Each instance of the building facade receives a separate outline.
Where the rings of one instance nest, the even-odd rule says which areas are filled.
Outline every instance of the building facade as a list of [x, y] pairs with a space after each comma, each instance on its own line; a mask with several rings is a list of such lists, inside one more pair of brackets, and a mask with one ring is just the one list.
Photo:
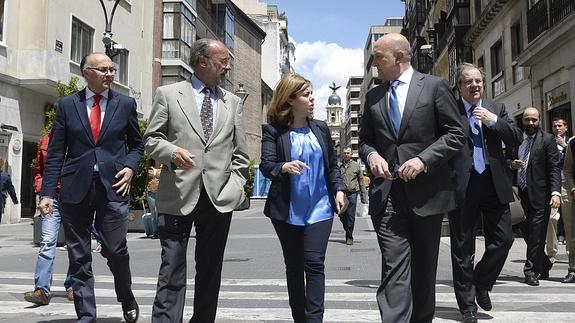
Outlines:
[[[101, 2], [89, 0], [14, 1], [0, 0], [0, 133], [0, 155], [2, 169], [10, 173], [21, 203], [15, 206], [8, 203], [1, 223], [18, 223], [21, 216], [30, 217], [35, 213], [36, 203], [32, 185], [33, 181], [31, 163], [36, 156], [37, 144], [44, 126], [44, 117], [46, 110], [53, 106], [57, 99], [55, 87], [58, 81], [66, 83], [74, 76], [80, 78], [80, 86], [84, 85], [79, 65], [83, 56], [92, 51], [104, 52], [103, 35], [107, 27]], [[119, 50], [113, 60], [118, 70], [112, 89], [136, 99], [140, 116], [149, 111], [152, 101], [151, 83], [152, 73], [152, 59], [153, 3], [145, 1], [119, 0], [112, 23], [113, 42]], [[105, 1], [107, 13], [110, 19], [113, 2]]]
[[345, 115], [342, 128], [343, 129], [342, 134], [340, 137], [341, 148], [340, 153], [343, 153], [343, 149], [346, 147], [351, 147], [353, 158], [359, 160], [358, 150], [359, 140], [358, 134], [359, 132], [359, 124], [361, 104], [360, 98], [361, 88], [363, 77], [353, 76], [348, 79], [346, 87], [346, 106]]

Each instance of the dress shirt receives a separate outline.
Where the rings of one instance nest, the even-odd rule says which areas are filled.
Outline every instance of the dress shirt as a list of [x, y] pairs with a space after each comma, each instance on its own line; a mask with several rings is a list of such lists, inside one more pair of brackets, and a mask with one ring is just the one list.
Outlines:
[[[403, 117], [403, 113], [411, 80], [414, 71], [411, 65], [408, 69], [403, 72], [397, 80], [400, 81], [395, 90], [397, 98], [398, 107], [399, 107], [400, 116]], [[390, 90], [388, 91], [387, 98], [389, 103]]]
[[[109, 90], [107, 89], [100, 93], [99, 93], [102, 97], [99, 102], [99, 104], [101, 112], [100, 124], [101, 126], [104, 119], [104, 118], [106, 110], [109, 92]], [[86, 105], [88, 116], [89, 117], [90, 117], [92, 109], [93, 103], [94, 105], [94, 95], [96, 94], [87, 87], [86, 88]]]
[[[191, 80], [192, 86], [195, 96], [197, 110], [199, 115], [201, 115], [201, 110], [203, 103], [205, 95], [206, 94], [201, 91], [207, 86], [193, 74]], [[217, 94], [216, 87], [210, 87], [210, 97], [212, 109], [212, 124], [214, 128], [216, 123], [217, 101], [218, 97]]]

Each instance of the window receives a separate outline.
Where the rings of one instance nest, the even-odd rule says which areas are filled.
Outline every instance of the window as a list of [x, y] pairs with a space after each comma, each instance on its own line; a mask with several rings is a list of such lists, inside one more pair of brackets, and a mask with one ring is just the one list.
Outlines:
[[493, 76], [496, 76], [497, 74], [502, 73], [504, 68], [503, 59], [504, 59], [502, 43], [499, 39], [491, 48], [491, 72]]
[[179, 58], [188, 65], [189, 63], [191, 46], [196, 37], [196, 30], [195, 26], [196, 18], [190, 10], [184, 5], [180, 3], [164, 3], [163, 24], [162, 58]]
[[129, 50], [121, 50], [118, 54], [114, 56], [112, 60], [116, 69], [115, 77], [115, 81], [128, 86], [128, 64]]
[[73, 17], [72, 21], [71, 50], [70, 59], [75, 62], [79, 64], [84, 56], [92, 52], [93, 44], [94, 29], [90, 27], [86, 24], [82, 22], [77, 18]]
[[5, 0], [0, 0], [0, 42], [5, 42], [4, 31], [4, 22], [5, 4]]
[[519, 21], [514, 24], [510, 27], [511, 35], [512, 56], [512, 60], [516, 60], [516, 59], [522, 51], [523, 49], [523, 45], [521, 27], [520, 23]]

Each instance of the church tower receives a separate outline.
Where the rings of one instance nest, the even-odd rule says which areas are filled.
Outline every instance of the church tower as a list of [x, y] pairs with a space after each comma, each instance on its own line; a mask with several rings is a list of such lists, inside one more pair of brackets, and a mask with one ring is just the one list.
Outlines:
[[333, 92], [328, 99], [328, 104], [326, 108], [327, 116], [327, 124], [330, 130], [334, 148], [337, 156], [340, 149], [340, 133], [342, 125], [343, 109], [341, 102], [341, 99], [336, 92], [341, 86], [336, 86], [334, 81], [330, 87], [333, 91]]

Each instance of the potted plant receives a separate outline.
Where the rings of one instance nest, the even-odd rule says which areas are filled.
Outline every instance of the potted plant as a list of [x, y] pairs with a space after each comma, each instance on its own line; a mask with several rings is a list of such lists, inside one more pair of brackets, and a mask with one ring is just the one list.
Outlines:
[[[149, 158], [148, 154], [145, 152], [140, 160], [137, 172], [135, 172], [133, 179], [132, 177], [130, 192], [130, 199], [129, 204], [130, 210], [128, 216], [128, 230], [132, 232], [145, 232], [141, 217], [145, 211], [146, 191], [147, 170], [146, 166]], [[148, 124], [148, 119], [139, 121], [139, 127], [140, 133], [144, 133]]]

